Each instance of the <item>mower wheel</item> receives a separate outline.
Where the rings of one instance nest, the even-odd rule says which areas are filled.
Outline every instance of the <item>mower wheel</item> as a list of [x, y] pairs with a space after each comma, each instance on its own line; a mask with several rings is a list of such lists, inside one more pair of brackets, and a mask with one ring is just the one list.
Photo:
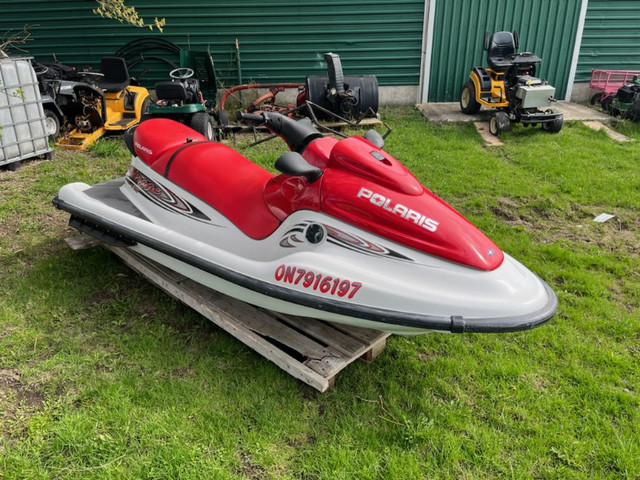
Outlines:
[[[563, 123], [563, 116], [560, 115], [550, 122], [546, 122], [542, 124], [542, 129], [550, 133], [557, 133], [561, 130]], [[556, 112], [552, 110], [553, 113], [557, 113]]]
[[470, 80], [471, 81], [466, 82], [462, 89], [460, 97], [460, 108], [463, 113], [468, 114], [474, 114], [479, 111], [481, 106], [476, 99], [476, 95], [474, 83]]
[[196, 112], [192, 117], [190, 123], [190, 127], [205, 136], [209, 140], [213, 140], [215, 136], [213, 124], [211, 117], [208, 113], [204, 112]]
[[590, 98], [590, 104], [593, 105], [600, 105], [601, 101], [603, 95], [602, 92], [599, 92], [595, 94]]
[[502, 111], [498, 111], [491, 116], [489, 123], [489, 127], [490, 133], [496, 136], [503, 132], [508, 132], [510, 128], [510, 121], [509, 117], [507, 113]]
[[53, 139], [57, 139], [60, 135], [60, 121], [55, 113], [50, 110], [46, 109], [44, 110], [45, 118], [45, 127], [47, 135]]
[[610, 114], [612, 110], [613, 96], [610, 95], [605, 98], [601, 100], [601, 106], [604, 111]]

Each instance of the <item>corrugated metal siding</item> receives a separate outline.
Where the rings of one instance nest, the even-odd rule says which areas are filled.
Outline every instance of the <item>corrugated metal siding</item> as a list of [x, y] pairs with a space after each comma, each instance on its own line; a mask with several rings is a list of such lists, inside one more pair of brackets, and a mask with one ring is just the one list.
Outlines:
[[[80, 66], [89, 65], [97, 69], [101, 56], [112, 55], [129, 41], [142, 37], [160, 37], [181, 46], [202, 49], [209, 47], [215, 62], [219, 81], [227, 87], [238, 83], [235, 40], [239, 41], [243, 81], [302, 82], [307, 75], [326, 74], [322, 53], [332, 51], [340, 54], [345, 74], [376, 74], [380, 85], [415, 85], [419, 84], [424, 6], [424, 0], [403, 0], [392, 2], [385, 0], [311, 0], [302, 2], [285, 0], [271, 2], [194, 0], [187, 2], [160, 0], [129, 0], [126, 4], [133, 5], [148, 24], [155, 17], [165, 18], [167, 23], [162, 34], [126, 25], [91, 14], [96, 2], [89, 0], [54, 2], [48, 0], [23, 0], [19, 2], [2, 2], [0, 18], [0, 32], [21, 29], [24, 24], [31, 24], [32, 40], [26, 46], [30, 55], [40, 58], [56, 53], [60, 61]], [[166, 72], [160, 79], [166, 79], [167, 67], [155, 66], [143, 76], [143, 83], [156, 82], [157, 70]]]
[[593, 68], [623, 70], [640, 70], [640, 0], [589, 0], [576, 75], [576, 82], [589, 82]]
[[431, 71], [428, 96], [429, 101], [457, 101], [463, 84], [473, 66], [486, 66], [486, 52], [482, 50], [484, 31], [518, 30], [520, 34], [520, 51], [532, 51], [543, 59], [537, 74], [556, 87], [556, 98], [564, 98], [566, 90], [582, 0], [438, 0], [436, 4]]

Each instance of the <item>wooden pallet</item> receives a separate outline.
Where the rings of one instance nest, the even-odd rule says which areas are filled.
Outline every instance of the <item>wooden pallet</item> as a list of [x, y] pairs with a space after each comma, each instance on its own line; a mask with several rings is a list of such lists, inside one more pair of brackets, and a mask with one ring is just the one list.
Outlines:
[[[127, 249], [103, 245], [123, 260], [128, 266], [164, 291], [195, 310], [294, 377], [322, 392], [330, 388], [335, 382], [337, 374], [356, 359], [371, 361], [385, 348], [389, 334], [375, 330], [359, 328], [312, 319], [287, 315], [260, 309], [205, 287]], [[90, 236], [85, 244], [84, 235], [82, 240], [67, 241], [72, 248], [95, 245]]]

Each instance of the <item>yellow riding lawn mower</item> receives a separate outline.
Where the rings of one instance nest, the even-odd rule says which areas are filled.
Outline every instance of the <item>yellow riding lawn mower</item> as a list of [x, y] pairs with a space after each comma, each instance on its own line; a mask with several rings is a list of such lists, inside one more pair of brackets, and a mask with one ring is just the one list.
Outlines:
[[536, 77], [536, 67], [541, 61], [540, 57], [530, 52], [515, 52], [519, 45], [517, 32], [502, 31], [491, 34], [485, 31], [483, 49], [487, 51], [488, 67], [474, 67], [469, 75], [470, 80], [465, 83], [461, 91], [460, 104], [461, 111], [466, 114], [476, 114], [482, 106], [497, 110], [490, 116], [489, 129], [493, 136], [508, 131], [511, 123], [521, 123], [526, 126], [542, 125], [543, 129], [554, 134], [561, 130], [563, 122], [563, 113], [550, 108], [550, 103], [554, 101], [555, 88], [542, 79]]
[[84, 150], [102, 136], [111, 132], [123, 132], [139, 122], [151, 101], [148, 90], [140, 86], [130, 76], [124, 59], [120, 57], [104, 57], [101, 61], [101, 72], [92, 83], [76, 82], [64, 92], [58, 92], [60, 107], [68, 123], [67, 132], [59, 138], [56, 144], [64, 148]]

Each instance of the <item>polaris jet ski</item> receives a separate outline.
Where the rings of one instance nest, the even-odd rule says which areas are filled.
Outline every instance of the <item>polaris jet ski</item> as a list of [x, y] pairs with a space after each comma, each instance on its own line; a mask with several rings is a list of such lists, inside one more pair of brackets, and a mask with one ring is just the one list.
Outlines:
[[321, 134], [308, 119], [297, 121], [272, 111], [259, 114], [238, 114], [246, 121], [262, 124], [286, 141], [291, 150], [278, 158], [274, 167], [281, 173], [275, 176], [230, 147], [207, 139], [183, 124], [162, 118], [147, 120], [127, 132], [124, 139], [133, 156], [125, 177], [90, 186], [81, 182], [62, 186], [53, 204], [71, 214], [70, 225], [105, 242], [130, 249], [205, 286], [254, 305], [279, 312], [381, 330], [397, 334], [414, 334], [430, 332], [510, 332], [534, 328], [554, 317], [558, 299], [546, 283], [498, 247], [452, 207], [424, 187], [400, 162], [383, 149], [384, 141], [376, 131], [339, 140]]

